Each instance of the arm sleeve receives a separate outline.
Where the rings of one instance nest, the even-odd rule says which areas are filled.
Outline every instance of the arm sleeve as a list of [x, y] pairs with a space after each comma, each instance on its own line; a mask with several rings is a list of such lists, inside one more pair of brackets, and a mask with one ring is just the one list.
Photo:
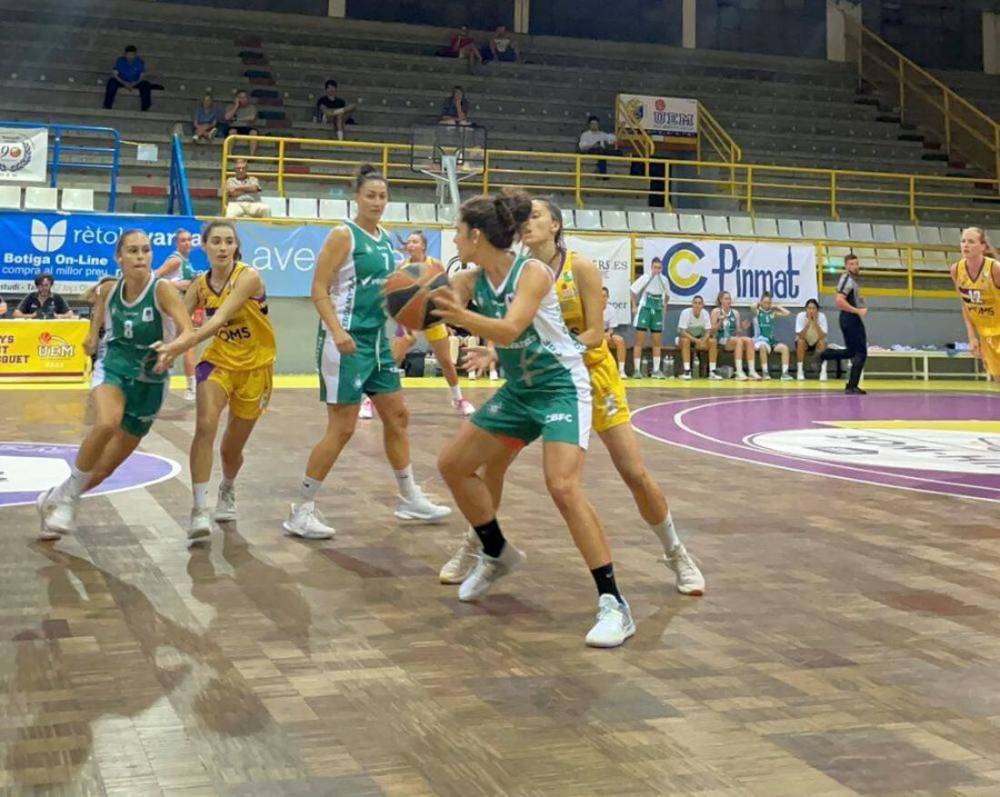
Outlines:
[[851, 283], [852, 281], [849, 274], [845, 272], [840, 277], [838, 280], [836, 292], [842, 294], [846, 295], [850, 293], [852, 287]]
[[691, 314], [689, 308], [685, 308], [680, 315], [678, 323], [678, 331], [684, 331], [688, 329], [690, 325]]

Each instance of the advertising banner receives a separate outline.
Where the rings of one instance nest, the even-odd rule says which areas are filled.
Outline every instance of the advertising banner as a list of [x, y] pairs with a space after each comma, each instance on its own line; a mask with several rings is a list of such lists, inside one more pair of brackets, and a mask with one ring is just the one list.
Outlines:
[[696, 295], [702, 295], [707, 305], [715, 305], [718, 292], [727, 291], [732, 295], [734, 304], [747, 305], [758, 300], [763, 292], [770, 291], [776, 303], [791, 306], [803, 306], [809, 298], [818, 298], [816, 249], [812, 246], [718, 240], [703, 240], [691, 241], [674, 238], [646, 238], [642, 240], [644, 273], [649, 273], [653, 258], [659, 258], [669, 283], [671, 301], [686, 304]]
[[136, 228], [147, 231], [153, 250], [153, 268], [158, 267], [173, 252], [178, 229], [185, 229], [193, 234], [195, 248], [190, 255], [196, 270], [204, 270], [208, 267], [200, 248], [200, 222], [193, 217], [177, 216], [123, 216], [119, 215], [7, 212], [0, 215], [0, 295], [7, 293], [25, 293], [34, 290], [34, 277], [42, 272], [54, 275], [56, 292], [69, 295], [82, 293], [102, 276], [118, 272], [113, 251], [120, 235], [125, 229]]
[[584, 255], [593, 261], [601, 272], [603, 282], [609, 291], [609, 306], [613, 308], [612, 323], [616, 326], [630, 323], [630, 305], [629, 292], [631, 280], [631, 248], [630, 239], [626, 236], [582, 236], [566, 234], [565, 239], [567, 247]]
[[89, 329], [89, 322], [81, 320], [40, 320], [26, 319], [8, 320], [0, 319], [0, 378], [12, 379], [83, 379], [89, 358], [84, 351], [83, 344]]
[[48, 130], [44, 128], [16, 128], [0, 127], [0, 180], [42, 183], [46, 182]]
[[618, 94], [618, 101], [624, 104], [633, 116], [637, 118], [646, 132], [654, 141], [661, 142], [669, 139], [686, 138], [695, 138], [698, 134], [698, 100], [691, 99], [629, 94]]

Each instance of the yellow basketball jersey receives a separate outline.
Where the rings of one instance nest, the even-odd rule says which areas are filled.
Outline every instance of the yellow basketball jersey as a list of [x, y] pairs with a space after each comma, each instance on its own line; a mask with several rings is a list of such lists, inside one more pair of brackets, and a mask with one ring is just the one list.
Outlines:
[[[272, 365], [276, 357], [276, 345], [274, 332], [268, 317], [266, 293], [248, 300], [218, 332], [203, 353], [201, 359], [227, 370], [250, 370]], [[250, 267], [241, 262], [236, 264], [226, 284], [218, 293], [209, 284], [209, 273], [202, 273], [194, 283], [198, 294], [198, 305], [204, 307], [206, 316], [210, 318], [231, 293], [240, 276]]]
[[982, 337], [993, 337], [1000, 336], [1000, 291], [992, 277], [992, 270], [997, 261], [985, 257], [983, 266], [977, 278], [973, 280], [969, 275], [965, 259], [960, 260], [957, 265], [956, 276], [957, 289], [978, 333]]
[[[564, 320], [571, 333], [578, 334], [586, 328], [583, 303], [573, 271], [573, 252], [567, 250], [562, 269], [555, 281], [554, 286]], [[584, 362], [589, 367], [601, 362], [607, 357], [612, 357], [606, 342], [602, 340], [601, 345], [594, 349], [589, 349], [584, 355]]]

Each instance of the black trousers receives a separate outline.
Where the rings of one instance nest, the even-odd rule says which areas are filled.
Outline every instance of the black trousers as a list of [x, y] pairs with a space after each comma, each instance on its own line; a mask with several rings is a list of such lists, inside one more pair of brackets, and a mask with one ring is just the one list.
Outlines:
[[[117, 92], [124, 87], [116, 78], [112, 77], [107, 80], [104, 102], [104, 109], [112, 109]], [[151, 96], [152, 84], [145, 80], [141, 80], [136, 86], [140, 94], [140, 107], [141, 111], [148, 111], [151, 105]]]
[[867, 357], [867, 336], [864, 324], [860, 316], [852, 313], [841, 312], [839, 316], [839, 324], [845, 343], [845, 349], [839, 350], [826, 349], [821, 355], [822, 360], [840, 361], [850, 359], [852, 363], [846, 388], [858, 388]]

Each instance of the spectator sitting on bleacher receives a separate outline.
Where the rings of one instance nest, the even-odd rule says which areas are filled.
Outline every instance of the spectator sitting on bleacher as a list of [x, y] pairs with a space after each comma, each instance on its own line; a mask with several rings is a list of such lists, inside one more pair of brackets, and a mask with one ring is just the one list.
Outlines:
[[704, 308], [704, 298], [697, 294], [692, 300], [692, 305], [682, 311], [678, 324], [678, 335], [677, 342], [682, 352], [683, 372], [682, 379], [688, 380], [692, 378], [691, 367], [693, 350], [702, 352], [707, 351], [709, 356], [709, 378], [717, 380], [722, 378], [716, 374], [718, 347], [716, 339], [711, 335], [712, 327], [710, 315]]
[[[581, 133], [578, 143], [578, 151], [583, 154], [607, 154], [611, 155], [620, 154], [620, 151], [616, 149], [616, 137], [612, 134], [601, 131], [599, 118], [591, 114], [588, 118], [588, 128]], [[602, 159], [596, 162], [596, 171], [601, 174], [607, 174], [607, 161]]]
[[467, 62], [467, 67], [470, 74], [474, 74], [476, 65], [482, 63], [482, 57], [473, 37], [469, 33], [467, 26], [462, 26], [458, 32], [452, 36], [448, 46], [438, 51], [438, 55], [444, 57], [465, 58]]
[[64, 318], [71, 319], [77, 317], [63, 298], [52, 291], [54, 280], [53, 275], [46, 273], [36, 275], [34, 282], [37, 290], [25, 296], [13, 314], [13, 318]]
[[609, 290], [606, 286], [602, 286], [603, 296], [603, 319], [605, 335], [605, 339], [608, 345], [615, 353], [620, 376], [625, 377], [626, 348], [624, 338], [620, 335], [614, 332], [614, 325], [612, 322], [613, 308], [609, 305]]
[[465, 96], [463, 86], [454, 86], [452, 94], [446, 99], [442, 105], [439, 124], [452, 124], [464, 126], [468, 126], [472, 124], [469, 118], [469, 107], [468, 102]]
[[336, 80], [330, 79], [325, 82], [325, 94], [317, 100], [315, 112], [315, 120], [322, 123], [331, 124], [336, 128], [338, 140], [343, 140], [345, 123], [353, 123], [353, 120], [348, 119], [347, 115], [356, 108], [355, 104], [348, 105], [342, 98], [337, 97], [337, 91], [338, 85]]
[[774, 304], [772, 294], [766, 290], [762, 295], [759, 302], [752, 303], [751, 308], [755, 326], [754, 347], [756, 351], [760, 353], [761, 375], [764, 380], [770, 379], [768, 357], [772, 351], [780, 354], [782, 367], [781, 379], [785, 381], [792, 379], [788, 371], [790, 355], [789, 347], [784, 343], [777, 342], [774, 331], [774, 322], [777, 317], [787, 317], [791, 313], [781, 305]]
[[[797, 379], [802, 382], [805, 378], [804, 366], [807, 353], [821, 354], [827, 347], [828, 322], [825, 314], [820, 311], [820, 307], [817, 300], [809, 299], [806, 303], [806, 309], [797, 314], [795, 324], [797, 359]], [[823, 381], [827, 381], [827, 361], [823, 360], [821, 364], [819, 379]]]
[[257, 218], [270, 216], [270, 209], [267, 204], [258, 200], [261, 189], [256, 177], [248, 175], [247, 161], [242, 159], [235, 162], [234, 175], [227, 180], [226, 187], [228, 201], [226, 211], [226, 218], [250, 217]]
[[192, 139], [194, 143], [208, 143], [216, 134], [219, 122], [219, 111], [215, 108], [212, 94], [206, 94], [203, 98], [200, 105], [195, 111], [193, 119], [193, 135]]
[[140, 97], [140, 110], [144, 112], [149, 110], [151, 103], [151, 90], [164, 88], [157, 84], [152, 84], [142, 78], [145, 68], [144, 60], [137, 56], [137, 48], [133, 45], [128, 45], [124, 51], [124, 55], [119, 57], [116, 61], [112, 71], [112, 75], [106, 83], [106, 91], [103, 105], [104, 109], [110, 109], [114, 106], [115, 97], [119, 89], [124, 87], [130, 90], [138, 90]]
[[500, 62], [520, 62], [520, 54], [516, 42], [507, 30], [506, 26], [500, 24], [482, 52], [483, 61], [490, 60]]
[[[233, 104], [229, 106], [224, 115], [226, 133], [227, 137], [237, 134], [242, 135], [259, 135], [258, 124], [258, 109], [256, 105], [251, 103], [249, 93], [245, 90], [238, 90]], [[257, 148], [257, 140], [249, 142], [249, 152], [251, 156], [255, 155]]]

